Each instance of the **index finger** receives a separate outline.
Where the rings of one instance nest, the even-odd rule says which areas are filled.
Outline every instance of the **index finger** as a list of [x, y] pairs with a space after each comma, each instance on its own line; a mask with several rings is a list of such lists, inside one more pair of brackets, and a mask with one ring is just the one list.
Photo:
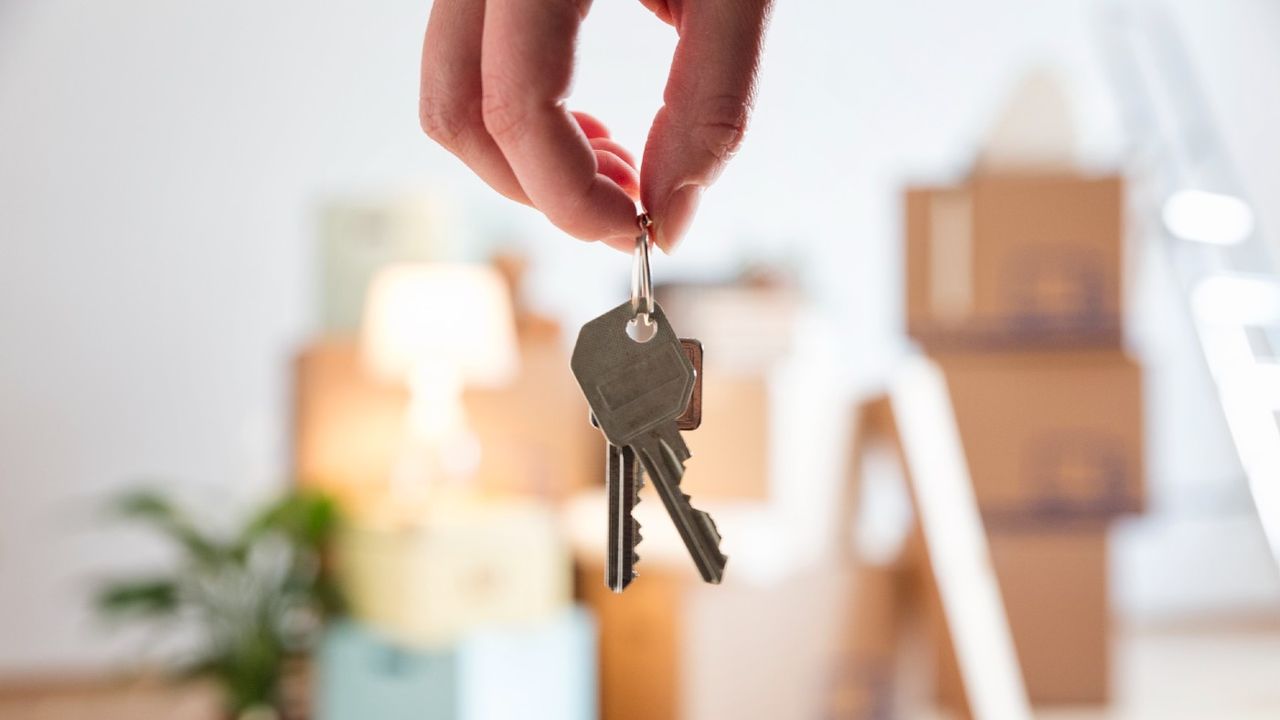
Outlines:
[[570, 86], [576, 34], [589, 3], [577, 0], [487, 0], [481, 61], [482, 109], [485, 126], [501, 150], [531, 202], [555, 224], [576, 237], [629, 247], [635, 232], [635, 203], [617, 183], [600, 173], [596, 155], [582, 130], [562, 104]]

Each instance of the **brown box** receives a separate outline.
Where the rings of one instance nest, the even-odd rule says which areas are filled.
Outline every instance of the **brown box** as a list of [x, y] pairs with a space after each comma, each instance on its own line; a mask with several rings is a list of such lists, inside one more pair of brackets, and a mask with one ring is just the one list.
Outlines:
[[304, 486], [321, 489], [337, 497], [347, 508], [385, 491], [403, 430], [407, 393], [403, 388], [373, 382], [362, 372], [357, 343], [353, 340], [330, 338], [311, 343], [299, 353], [294, 364], [293, 464], [296, 481]]
[[[598, 557], [581, 565], [578, 578], [579, 595], [599, 620], [600, 698], [602, 720], [773, 720], [790, 717], [868, 717], [830, 714], [830, 707], [881, 707], [882, 686], [854, 689], [852, 682], [882, 682], [888, 670], [874, 663], [873, 653], [884, 643], [870, 616], [849, 621], [849, 574], [839, 569], [811, 570], [765, 586], [728, 581], [718, 586], [705, 585], [691, 570], [642, 561], [638, 576], [623, 594], [614, 594], [603, 585], [603, 571]], [[859, 645], [850, 649], [842, 629], [867, 630]], [[877, 610], [891, 616], [892, 605], [881, 603], [863, 610], [868, 616]]]
[[683, 437], [692, 454], [682, 485], [691, 496], [700, 499], [764, 499], [768, 497], [770, 407], [768, 386], [764, 376], [725, 374], [708, 371], [703, 376], [702, 422], [698, 429], [684, 433]]
[[1139, 366], [1121, 351], [1085, 351], [942, 354], [935, 357], [946, 378], [974, 488], [988, 528], [1033, 528], [1055, 523], [1096, 520], [1141, 510], [1145, 501], [1142, 379]]
[[1123, 185], [1119, 177], [1086, 178], [1072, 174], [979, 174], [953, 187], [920, 187], [907, 190], [905, 200], [907, 325], [909, 334], [930, 349], [952, 347], [1119, 346], [1123, 273]]
[[[1038, 532], [989, 532], [990, 550], [1029, 697], [1034, 704], [1105, 704], [1110, 696], [1110, 617], [1106, 530], [1100, 527]], [[949, 638], [942, 632], [936, 632], [937, 664], [936, 689], [940, 703], [952, 708], [962, 707], [963, 689]], [[939, 611], [935, 598], [932, 605], [935, 616]]]
[[[511, 385], [494, 389], [468, 389], [463, 396], [471, 426], [481, 443], [481, 458], [475, 481], [485, 492], [529, 494], [561, 500], [582, 487], [603, 482], [603, 442], [599, 433], [590, 426], [587, 407], [569, 369], [568, 359], [553, 328], [523, 328], [520, 337], [520, 373]], [[334, 337], [311, 344], [298, 355], [295, 367], [294, 464], [299, 483], [324, 489], [352, 504], [384, 493], [400, 446], [407, 395], [405, 389], [373, 381], [361, 369], [357, 342]]]

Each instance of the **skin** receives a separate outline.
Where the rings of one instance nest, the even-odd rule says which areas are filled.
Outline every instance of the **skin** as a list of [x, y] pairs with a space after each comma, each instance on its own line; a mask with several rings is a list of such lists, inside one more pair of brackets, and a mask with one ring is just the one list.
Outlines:
[[590, 6], [590, 0], [435, 0], [426, 32], [422, 60], [420, 116], [424, 132], [467, 164], [479, 177], [508, 198], [535, 207], [569, 235], [631, 252], [637, 231], [635, 202], [639, 200], [654, 220], [658, 247], [671, 253], [690, 226], [703, 190], [713, 183], [743, 139], [755, 94], [755, 80], [771, 0], [640, 0], [658, 18], [674, 27], [679, 37], [663, 99], [648, 136], [640, 172], [633, 154], [611, 139], [605, 125], [589, 114], [567, 110], [565, 102], [572, 76], [576, 33]]

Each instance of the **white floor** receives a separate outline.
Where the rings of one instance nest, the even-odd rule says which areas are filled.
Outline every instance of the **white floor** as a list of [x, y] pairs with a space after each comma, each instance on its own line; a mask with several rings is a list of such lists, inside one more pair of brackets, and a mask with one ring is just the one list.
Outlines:
[[[1165, 628], [1132, 629], [1121, 632], [1117, 640], [1115, 699], [1107, 708], [1071, 708], [1038, 709], [1035, 715], [1038, 720], [1274, 720], [1280, 717], [1280, 624], [1268, 622], [1177, 629]], [[942, 720], [945, 716], [937, 713], [926, 720]]]

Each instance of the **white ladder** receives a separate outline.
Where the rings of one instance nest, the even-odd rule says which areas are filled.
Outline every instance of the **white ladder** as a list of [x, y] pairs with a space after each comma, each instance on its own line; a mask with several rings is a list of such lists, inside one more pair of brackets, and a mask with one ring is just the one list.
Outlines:
[[1133, 190], [1144, 214], [1158, 219], [1159, 244], [1167, 256], [1185, 301], [1274, 561], [1280, 564], [1280, 267], [1274, 247], [1263, 236], [1211, 116], [1180, 36], [1166, 12], [1151, 7], [1114, 10], [1102, 28], [1109, 69], [1141, 181]]

